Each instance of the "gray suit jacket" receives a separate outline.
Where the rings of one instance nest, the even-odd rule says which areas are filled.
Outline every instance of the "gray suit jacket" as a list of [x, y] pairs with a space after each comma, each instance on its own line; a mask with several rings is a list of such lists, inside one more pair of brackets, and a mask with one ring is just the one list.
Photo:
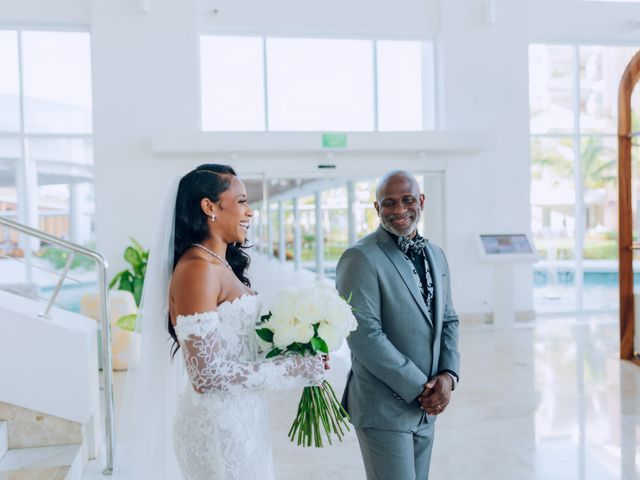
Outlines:
[[347, 339], [352, 354], [352, 368], [348, 375], [342, 403], [357, 428], [376, 428], [385, 430], [408, 431], [417, 426], [423, 417], [417, 399], [429, 378], [444, 370], [459, 373], [458, 330], [458, 318], [452, 304], [448, 266], [443, 252], [438, 246], [428, 243], [426, 249], [434, 285], [434, 314], [432, 319], [427, 309], [408, 263], [392, 237], [380, 226], [377, 231], [365, 237], [344, 252], [338, 264], [336, 282], [338, 291], [346, 298], [351, 297], [351, 304], [358, 322], [358, 328]]

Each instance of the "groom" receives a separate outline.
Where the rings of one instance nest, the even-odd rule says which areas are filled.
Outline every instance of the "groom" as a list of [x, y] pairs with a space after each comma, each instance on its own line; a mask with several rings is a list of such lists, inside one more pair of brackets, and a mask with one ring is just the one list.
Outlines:
[[459, 368], [458, 335], [458, 318], [452, 304], [448, 266], [443, 251], [417, 234], [417, 227], [424, 204], [424, 197], [415, 178], [407, 171], [395, 170], [385, 175], [378, 183], [374, 205], [380, 219], [381, 227], [345, 251], [337, 266], [337, 288], [341, 295], [350, 299], [359, 327], [347, 338], [353, 359], [342, 402], [355, 426], [368, 480], [427, 480], [436, 418], [445, 411], [457, 384]]

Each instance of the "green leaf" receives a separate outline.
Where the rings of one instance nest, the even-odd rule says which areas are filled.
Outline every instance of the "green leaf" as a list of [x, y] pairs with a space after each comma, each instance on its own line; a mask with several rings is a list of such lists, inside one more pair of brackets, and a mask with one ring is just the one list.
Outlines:
[[139, 253], [132, 247], [127, 247], [124, 254], [124, 259], [129, 263], [135, 268], [139, 266], [142, 262], [142, 260]]
[[133, 275], [128, 271], [124, 271], [123, 274], [120, 279], [119, 290], [124, 290], [133, 293], [134, 289], [133, 284]]
[[138, 307], [140, 304], [144, 282], [144, 277], [136, 277], [133, 282], [133, 293], [136, 304]]
[[116, 325], [121, 329], [127, 331], [136, 332], [136, 324], [137, 314], [134, 313], [132, 314], [125, 315], [121, 317], [116, 321]]
[[112, 289], [116, 284], [124, 273], [124, 271], [121, 271], [113, 277], [113, 278], [109, 284], [109, 289]]
[[145, 250], [137, 240], [130, 236], [129, 238], [134, 246], [142, 256], [144, 256]]
[[260, 329], [256, 329], [256, 332], [259, 337], [264, 341], [270, 343], [272, 343], [274, 334], [272, 331], [267, 328], [264, 328]]
[[269, 352], [266, 356], [265, 358], [268, 359], [275, 357], [281, 354], [282, 352], [282, 350], [278, 348], [275, 348]]
[[313, 337], [311, 341], [311, 344], [314, 350], [322, 352], [326, 354], [330, 353], [329, 352], [329, 349], [327, 344], [322, 338], [318, 337]]

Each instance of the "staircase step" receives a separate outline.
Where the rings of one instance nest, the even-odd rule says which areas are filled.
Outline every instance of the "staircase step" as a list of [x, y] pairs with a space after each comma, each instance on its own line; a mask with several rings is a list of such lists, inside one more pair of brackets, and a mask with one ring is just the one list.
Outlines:
[[17, 449], [82, 443], [84, 438], [83, 425], [79, 423], [3, 402], [0, 402], [0, 420], [8, 421], [8, 449]]
[[[10, 449], [0, 461], [0, 480], [13, 479], [11, 476], [6, 477], [6, 475], [17, 475], [23, 472], [35, 471], [55, 467], [64, 467], [68, 470], [77, 462], [82, 445], [63, 445], [61, 446], [56, 446], [14, 449]], [[15, 477], [21, 479], [24, 477]]]
[[33, 468], [17, 470], [9, 472], [0, 472], [0, 480], [67, 480], [70, 467], [68, 466], [55, 466], [53, 467]]
[[1, 460], [8, 450], [8, 425], [6, 421], [0, 421], [0, 458]]

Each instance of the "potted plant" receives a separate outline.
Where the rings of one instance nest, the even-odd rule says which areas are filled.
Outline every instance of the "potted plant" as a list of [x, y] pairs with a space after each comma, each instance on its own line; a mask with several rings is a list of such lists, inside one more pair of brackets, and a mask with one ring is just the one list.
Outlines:
[[[146, 271], [149, 251], [144, 249], [134, 238], [130, 237], [132, 245], [127, 247], [124, 253], [124, 258], [130, 265], [130, 267], [116, 274], [110, 283], [108, 288], [127, 291], [132, 293], [137, 307], [139, 307], [141, 299]], [[117, 326], [125, 330], [131, 331], [135, 331], [135, 324], [137, 313], [121, 316], [117, 322]]]

